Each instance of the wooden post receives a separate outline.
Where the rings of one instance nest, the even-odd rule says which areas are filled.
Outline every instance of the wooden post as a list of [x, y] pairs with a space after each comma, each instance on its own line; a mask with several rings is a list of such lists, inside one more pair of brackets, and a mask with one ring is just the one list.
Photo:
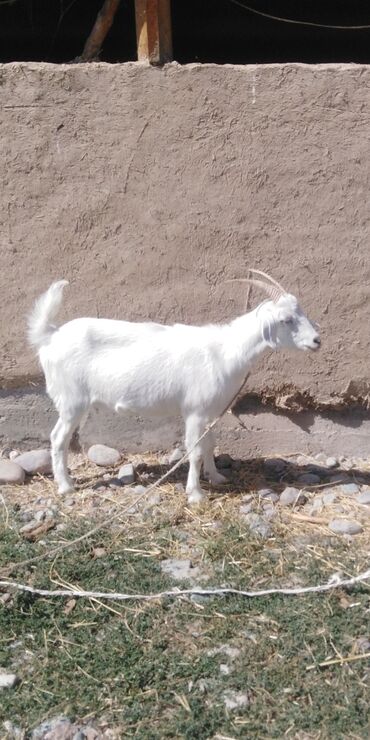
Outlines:
[[135, 0], [136, 29], [137, 41], [137, 55], [139, 61], [146, 61], [154, 65], [160, 65], [172, 60], [172, 39], [171, 16], [171, 0]]

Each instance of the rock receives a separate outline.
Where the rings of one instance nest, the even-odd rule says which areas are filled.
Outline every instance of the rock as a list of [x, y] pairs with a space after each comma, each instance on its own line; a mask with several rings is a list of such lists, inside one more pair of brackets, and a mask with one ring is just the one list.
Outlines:
[[241, 652], [239, 648], [230, 645], [226, 643], [210, 649], [207, 652], [207, 656], [212, 657], [220, 654], [227, 655], [231, 660], [235, 660], [238, 656], [239, 657]]
[[13, 688], [19, 681], [19, 679], [17, 675], [13, 673], [8, 673], [4, 671], [0, 667], [0, 690], [2, 689]]
[[184, 455], [184, 451], [181, 448], [177, 447], [171, 453], [168, 458], [168, 464], [172, 465], [181, 460]]
[[253, 501], [255, 497], [251, 494], [247, 494], [242, 496], [241, 500], [243, 504], [247, 504]]
[[264, 517], [270, 520], [274, 518], [275, 518], [277, 513], [275, 507], [271, 504], [266, 503], [263, 508], [264, 508]]
[[279, 495], [272, 490], [270, 489], [261, 489], [258, 493], [259, 497], [265, 501], [266, 500], [273, 502], [275, 502], [279, 500]]
[[175, 490], [179, 493], [185, 493], [185, 487], [183, 483], [179, 482], [174, 485]]
[[269, 537], [271, 533], [271, 526], [262, 515], [251, 513], [246, 516], [246, 520], [249, 527], [253, 533], [257, 534], [263, 538]]
[[161, 568], [162, 572], [168, 575], [177, 580], [186, 580], [192, 579], [199, 574], [199, 568], [192, 565], [191, 560], [185, 559], [184, 560], [178, 559], [169, 559], [161, 561]]
[[335, 501], [337, 497], [337, 494], [333, 492], [328, 492], [322, 495], [322, 499], [323, 503], [327, 506], [333, 504]]
[[250, 698], [248, 693], [238, 692], [232, 690], [228, 690], [223, 693], [224, 703], [226, 708], [231, 711], [239, 709], [243, 707], [247, 707], [250, 703]]
[[361, 636], [357, 638], [356, 639], [354, 643], [356, 648], [356, 652], [361, 653], [366, 653], [370, 651], [370, 641], [368, 637], [366, 636]]
[[[161, 504], [161, 496], [159, 491], [153, 490], [153, 491], [147, 498], [145, 502], [148, 508]], [[144, 487], [138, 486], [134, 488], [142, 488]], [[145, 493], [145, 488], [144, 491]]]
[[363, 527], [358, 522], [344, 519], [334, 519], [329, 522], [329, 529], [337, 534], [349, 535], [353, 535], [363, 532]]
[[364, 505], [370, 505], [370, 490], [366, 491], [364, 491], [357, 496], [356, 501], [357, 502]]
[[217, 468], [219, 469], [223, 469], [232, 468], [234, 462], [232, 458], [229, 454], [220, 454], [216, 459]]
[[25, 732], [20, 728], [11, 722], [11, 721], [8, 720], [3, 722], [3, 727], [7, 734], [10, 740], [23, 740], [25, 736]]
[[308, 472], [298, 476], [297, 481], [300, 485], [310, 485], [308, 486], [320, 484], [321, 479], [318, 475], [313, 473]]
[[21, 454], [14, 459], [14, 462], [21, 466], [28, 475], [42, 474], [46, 475], [52, 473], [51, 451], [47, 449], [40, 449], [38, 450], [32, 450]]
[[242, 462], [240, 459], [236, 459], [232, 461], [232, 470], [236, 472], [240, 470], [242, 466]]
[[254, 503], [253, 501], [251, 502], [246, 504], [242, 504], [239, 509], [240, 514], [245, 515], [249, 514], [253, 509], [254, 507]]
[[347, 483], [351, 480], [349, 475], [345, 473], [337, 473], [331, 476], [330, 477], [330, 482], [334, 485], [338, 485], [342, 483]]
[[297, 488], [291, 487], [286, 487], [281, 494], [279, 501], [281, 505], [286, 506], [301, 505], [305, 503], [307, 499]]
[[222, 663], [219, 667], [220, 673], [224, 675], [228, 675], [232, 672], [232, 668], [227, 664], [226, 663]]
[[99, 466], [112, 466], [118, 464], [121, 458], [120, 453], [115, 449], [102, 444], [95, 444], [90, 447], [87, 453], [88, 459], [92, 462]]
[[11, 450], [9, 453], [9, 458], [10, 460], [14, 460], [16, 457], [20, 456], [21, 452], [18, 450]]
[[325, 461], [325, 467], [329, 470], [338, 467], [339, 463], [339, 461], [334, 457], [327, 457]]
[[72, 723], [67, 717], [59, 716], [45, 721], [42, 723], [30, 733], [31, 740], [73, 740], [74, 737], [79, 730], [78, 726]]
[[120, 468], [117, 476], [119, 480], [121, 480], [123, 485], [129, 485], [133, 483], [135, 479], [135, 473], [133, 465], [130, 463], [124, 465]]
[[147, 490], [145, 486], [141, 485], [136, 485], [131, 488], [130, 491], [136, 495], [136, 496], [144, 494], [146, 491]]
[[351, 496], [357, 493], [359, 493], [359, 487], [357, 484], [351, 483], [346, 483], [348, 484], [341, 485], [340, 488], [340, 492], [345, 495]]
[[23, 468], [19, 465], [13, 461], [5, 459], [0, 459], [0, 484], [20, 485], [24, 482], [25, 478], [25, 472]]
[[46, 510], [39, 510], [34, 513], [34, 520], [37, 522], [43, 522], [46, 517]]
[[98, 559], [106, 556], [107, 554], [107, 552], [104, 547], [95, 547], [94, 549], [93, 547], [92, 554], [94, 559]]
[[264, 468], [267, 474], [272, 477], [276, 476], [280, 476], [285, 470], [287, 465], [286, 461], [280, 458], [275, 458], [271, 459], [264, 460]]

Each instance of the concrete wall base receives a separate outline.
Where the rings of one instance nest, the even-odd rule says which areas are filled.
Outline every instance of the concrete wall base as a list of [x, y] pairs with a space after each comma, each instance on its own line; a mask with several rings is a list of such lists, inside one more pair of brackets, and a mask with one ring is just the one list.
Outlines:
[[[327, 454], [368, 458], [370, 449], [370, 413], [351, 408], [341, 412], [329, 412], [325, 415], [309, 411], [287, 414], [274, 411], [254, 400], [243, 405], [243, 411], [238, 418], [229, 413], [218, 423], [217, 438], [219, 449], [243, 458], [296, 453], [314, 454], [324, 450]], [[166, 450], [183, 440], [183, 427], [181, 419], [139, 419], [132, 417], [120, 417], [102, 409], [93, 409], [79, 436], [84, 446], [99, 442], [114, 446], [129, 453]], [[56, 413], [51, 402], [41, 387], [0, 393], [0, 445], [27, 449], [48, 443], [50, 432], [56, 419]]]

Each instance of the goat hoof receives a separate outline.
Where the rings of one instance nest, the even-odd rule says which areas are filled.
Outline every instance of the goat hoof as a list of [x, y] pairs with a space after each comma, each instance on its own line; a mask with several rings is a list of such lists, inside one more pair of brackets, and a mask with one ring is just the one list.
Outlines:
[[72, 482], [71, 483], [67, 482], [69, 483], [59, 485], [58, 488], [58, 494], [61, 495], [65, 495], [73, 492], [74, 490], [74, 486]]
[[219, 473], [218, 473], [209, 477], [210, 482], [212, 485], [216, 485], [223, 484], [228, 482], [228, 480], [226, 477]]
[[188, 496], [188, 503], [191, 504], [196, 504], [200, 503], [205, 500], [206, 496], [205, 495], [202, 491], [192, 491], [187, 494]]

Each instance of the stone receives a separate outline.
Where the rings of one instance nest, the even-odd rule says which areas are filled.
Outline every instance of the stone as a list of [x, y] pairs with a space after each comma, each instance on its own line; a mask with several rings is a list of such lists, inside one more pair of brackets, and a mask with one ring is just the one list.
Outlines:
[[145, 486], [139, 484], [134, 486], [129, 490], [137, 496], [145, 493], [147, 489]]
[[0, 459], [0, 484], [20, 485], [20, 484], [24, 483], [25, 477], [25, 472], [23, 468], [19, 465], [13, 461], [6, 459]]
[[168, 458], [168, 462], [171, 466], [180, 460], [181, 460], [184, 455], [184, 451], [181, 448], [177, 447], [171, 453]]
[[232, 690], [228, 690], [223, 693], [223, 697], [225, 706], [227, 710], [233, 711], [245, 707], [249, 706], [250, 702], [250, 698], [247, 692], [237, 692]]
[[187, 559], [166, 559], [161, 562], [161, 569], [163, 573], [170, 576], [176, 580], [188, 580], [198, 576], [199, 572], [199, 567], [193, 567], [191, 560]]
[[229, 454], [225, 453], [218, 456], [216, 459], [217, 468], [219, 469], [223, 469], [232, 468], [233, 464], [233, 460], [231, 456]]
[[[161, 502], [161, 495], [159, 491], [153, 490], [153, 492], [147, 497], [145, 502], [147, 507], [151, 507], [159, 505]], [[143, 487], [139, 486], [135, 487], [136, 488], [143, 488]], [[145, 492], [146, 489], [144, 487], [144, 492]]]
[[366, 653], [370, 651], [370, 641], [368, 637], [366, 636], [360, 636], [355, 640], [354, 644], [356, 648], [356, 652], [361, 653]]
[[280, 458], [271, 458], [273, 459], [268, 459], [264, 461], [264, 468], [269, 476], [278, 476], [282, 474], [285, 470], [287, 465], [286, 461]]
[[265, 505], [264, 506], [264, 517], [270, 520], [276, 517], [277, 512], [273, 504], [267, 504]]
[[281, 505], [286, 506], [301, 505], [305, 503], [307, 499], [297, 488], [291, 487], [286, 487], [281, 494], [279, 501]]
[[242, 465], [242, 461], [240, 459], [236, 459], [232, 461], [232, 466], [231, 466], [233, 471], [237, 472], [241, 469]]
[[21, 454], [22, 453], [18, 450], [11, 450], [9, 453], [9, 459], [12, 460], [13, 460]]
[[336, 457], [327, 457], [325, 461], [325, 467], [329, 470], [338, 467], [339, 463]]
[[232, 668], [227, 664], [226, 663], [222, 663], [219, 667], [220, 673], [224, 675], [228, 675], [232, 672]]
[[308, 485], [308, 486], [320, 484], [321, 479], [317, 474], [309, 472], [303, 474], [298, 476], [297, 481], [300, 485]]
[[340, 486], [340, 491], [343, 495], [350, 496], [355, 495], [353, 494], [359, 493], [359, 487], [357, 484], [353, 483], [347, 483], [345, 484]]
[[17, 675], [13, 673], [9, 673], [4, 671], [0, 668], [0, 690], [13, 688], [19, 681], [19, 679]]
[[346, 473], [337, 473], [331, 476], [330, 477], [330, 482], [334, 485], [338, 485], [342, 483], [347, 483], [351, 481], [350, 476]]
[[246, 504], [242, 504], [239, 509], [240, 514], [245, 515], [249, 514], [253, 509], [254, 507], [254, 503], [253, 501], [251, 502]]
[[364, 530], [360, 523], [352, 520], [340, 519], [334, 519], [329, 522], [329, 529], [336, 534], [351, 535], [359, 534]]
[[115, 449], [102, 444], [95, 444], [90, 447], [87, 453], [88, 459], [92, 462], [99, 466], [113, 466], [119, 463], [121, 456], [118, 450]]
[[279, 500], [279, 495], [276, 493], [271, 489], [262, 489], [258, 492], [259, 498], [264, 500], [263, 501], [267, 500], [273, 502], [275, 502]]
[[366, 491], [364, 491], [357, 496], [356, 501], [357, 502], [364, 505], [370, 505], [370, 490]]
[[251, 513], [246, 516], [246, 520], [248, 525], [252, 532], [264, 538], [270, 537], [271, 532], [271, 526], [267, 520], [263, 516], [253, 513]]
[[43, 722], [30, 733], [30, 740], [73, 740], [74, 737], [79, 730], [78, 726], [72, 723], [67, 717], [61, 716], [49, 719]]
[[25, 733], [22, 729], [11, 722], [11, 721], [8, 720], [3, 722], [3, 727], [7, 734], [10, 740], [23, 740], [25, 737]]
[[32, 450], [21, 454], [14, 459], [14, 462], [21, 466], [28, 475], [43, 474], [48, 476], [52, 471], [51, 451], [47, 449], [39, 449], [37, 450]]
[[337, 497], [337, 494], [329, 491], [329, 492], [326, 493], [322, 495], [322, 499], [323, 503], [327, 506], [333, 504], [335, 501]]
[[119, 480], [121, 480], [123, 485], [129, 485], [133, 483], [135, 479], [135, 473], [133, 465], [130, 462], [120, 467], [119, 471], [117, 476]]

